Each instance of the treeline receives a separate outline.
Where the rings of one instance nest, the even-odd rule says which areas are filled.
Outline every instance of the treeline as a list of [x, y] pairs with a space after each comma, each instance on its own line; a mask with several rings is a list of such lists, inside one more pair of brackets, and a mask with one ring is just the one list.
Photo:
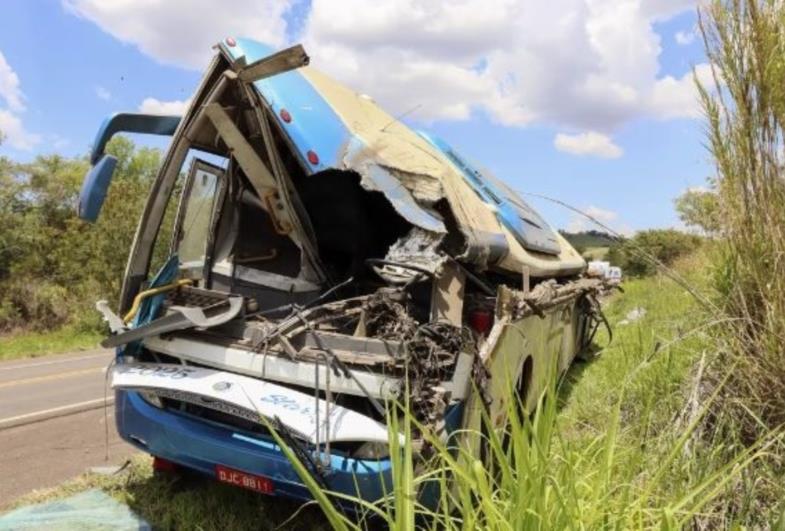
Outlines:
[[637, 232], [634, 236], [620, 240], [611, 245], [605, 259], [613, 265], [621, 267], [625, 276], [639, 277], [653, 275], [663, 266], [671, 266], [679, 258], [693, 252], [704, 243], [706, 237], [673, 229], [651, 229]]
[[138, 148], [127, 138], [117, 137], [109, 144], [107, 151], [118, 158], [117, 171], [97, 224], [89, 224], [77, 219], [75, 210], [82, 181], [89, 165], [86, 157], [68, 158], [57, 155], [38, 156], [32, 162], [22, 164], [0, 157], [0, 334], [21, 330], [46, 330], [66, 325], [91, 328], [101, 325], [94, 307], [95, 300], [103, 298], [116, 302], [130, 245], [134, 235], [139, 215], [160, 162], [160, 152], [154, 149]]
[[663, 266], [672, 266], [677, 259], [694, 251], [704, 243], [710, 234], [704, 227], [706, 216], [703, 211], [695, 208], [696, 203], [702, 204], [706, 196], [715, 197], [715, 193], [689, 191], [676, 199], [676, 209], [683, 223], [697, 230], [690, 232], [674, 229], [651, 229], [639, 231], [630, 237], [611, 235], [604, 231], [594, 230], [577, 232], [559, 231], [587, 261], [595, 259], [595, 248], [608, 248], [603, 259], [609, 261], [612, 265], [621, 267], [625, 277], [637, 277], [653, 275]]

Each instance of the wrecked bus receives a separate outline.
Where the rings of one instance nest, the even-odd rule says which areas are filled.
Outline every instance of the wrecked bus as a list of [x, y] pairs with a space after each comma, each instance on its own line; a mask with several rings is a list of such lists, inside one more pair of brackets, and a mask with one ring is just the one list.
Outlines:
[[[580, 255], [508, 186], [468, 160], [442, 140], [411, 129], [385, 112], [370, 97], [358, 94], [311, 68], [301, 45], [278, 52], [252, 40], [227, 38], [216, 46], [216, 54], [183, 116], [117, 114], [105, 121], [95, 141], [78, 208], [83, 220], [97, 219], [117, 161], [103, 150], [114, 133], [131, 132], [171, 136], [171, 141], [141, 217], [129, 256], [117, 313], [103, 301], [97, 304], [112, 332], [103, 344], [118, 349], [111, 375], [115, 396], [117, 429], [124, 440], [155, 457], [156, 463], [193, 469], [223, 481], [270, 494], [309, 500], [311, 495], [267, 429], [272, 425], [325, 488], [375, 501], [390, 490], [391, 465], [387, 416], [392, 402], [407, 399], [417, 420], [444, 438], [462, 428], [479, 429], [481, 407], [487, 409], [495, 426], [504, 426], [510, 374], [523, 405], [535, 405], [551, 366], [563, 372], [586, 344], [598, 321], [595, 296], [600, 281], [581, 277], [586, 265]], [[154, 249], [165, 249], [162, 264], [153, 265]], [[419, 449], [418, 440], [404, 441]]]

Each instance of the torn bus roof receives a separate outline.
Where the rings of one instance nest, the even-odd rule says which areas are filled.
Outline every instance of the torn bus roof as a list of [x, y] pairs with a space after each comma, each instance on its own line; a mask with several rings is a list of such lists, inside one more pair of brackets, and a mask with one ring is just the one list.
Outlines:
[[[459, 232], [455, 257], [483, 268], [491, 267], [518, 273], [525, 269], [535, 277], [570, 275], [583, 271], [585, 263], [578, 253], [514, 192], [493, 177], [475, 167], [440, 139], [417, 133], [384, 111], [369, 97], [360, 95], [310, 67], [303, 67], [254, 81], [253, 86], [269, 106], [280, 128], [284, 131], [307, 173], [316, 179], [321, 172], [332, 169], [351, 170], [359, 173], [364, 189], [382, 192], [399, 215], [414, 226], [436, 233], [445, 233], [445, 212], [439, 210], [440, 203], [446, 202]], [[273, 54], [273, 49], [249, 39], [237, 38], [220, 44], [219, 49], [237, 70]]]

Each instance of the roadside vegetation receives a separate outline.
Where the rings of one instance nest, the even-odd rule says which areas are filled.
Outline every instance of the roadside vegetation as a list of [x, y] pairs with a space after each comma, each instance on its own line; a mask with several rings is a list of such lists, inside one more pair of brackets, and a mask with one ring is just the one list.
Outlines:
[[99, 331], [93, 328], [87, 329], [66, 325], [51, 331], [21, 331], [0, 337], [0, 361], [21, 358], [32, 357], [97, 348], [104, 335]]
[[583, 250], [582, 257], [588, 261], [595, 260], [604, 260], [609, 252], [609, 247], [589, 247]]
[[[573, 367], [562, 382], [544, 393], [539, 409], [531, 416], [522, 416], [516, 406], [510, 409], [511, 424], [504, 434], [485, 429], [490, 454], [483, 461], [468, 457], [451, 445], [432, 438], [437, 455], [427, 467], [416, 465], [406, 447], [394, 452], [395, 484], [389, 498], [373, 505], [361, 504], [362, 519], [347, 518], [338, 510], [336, 500], [312, 485], [313, 493], [334, 527], [342, 529], [372, 528], [366, 521], [380, 521], [394, 529], [428, 528], [433, 529], [545, 529], [586, 528], [636, 529], [731, 528], [740, 525], [769, 526], [777, 514], [757, 512], [760, 506], [752, 502], [762, 495], [761, 487], [750, 474], [765, 463], [770, 452], [779, 442], [779, 432], [770, 431], [748, 446], [724, 440], [723, 433], [712, 430], [711, 414], [722, 385], [704, 397], [704, 374], [716, 353], [718, 328], [722, 323], [702, 309], [696, 299], [666, 276], [659, 274], [625, 283], [625, 294], [615, 296], [606, 309], [616, 332], [612, 343], [601, 337], [601, 356]], [[669, 273], [699, 289], [707, 289], [710, 252], [700, 251], [679, 259]], [[442, 495], [435, 508], [419, 505], [414, 494], [431, 481], [440, 485]], [[406, 415], [401, 425], [406, 431], [412, 422]], [[309, 477], [303, 469], [301, 477], [308, 485]]]
[[704, 243], [703, 237], [673, 229], [650, 229], [637, 232], [634, 236], [620, 240], [610, 247], [605, 257], [613, 265], [621, 267], [624, 276], [639, 277], [653, 275], [661, 266], [670, 267], [680, 258], [694, 251]]
[[138, 216], [160, 161], [159, 150], [137, 149], [130, 140], [120, 137], [110, 143], [107, 151], [118, 158], [117, 172], [99, 221], [92, 225], [75, 218], [75, 209], [82, 180], [88, 167], [86, 158], [69, 159], [56, 155], [40, 156], [30, 163], [19, 164], [0, 157], [0, 359], [95, 347], [98, 334], [104, 329], [93, 305], [98, 298], [116, 302], [128, 251], [136, 228]]

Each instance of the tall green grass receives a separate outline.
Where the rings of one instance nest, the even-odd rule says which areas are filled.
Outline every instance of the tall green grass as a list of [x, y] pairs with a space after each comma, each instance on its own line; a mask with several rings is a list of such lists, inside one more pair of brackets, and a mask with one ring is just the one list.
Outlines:
[[[437, 453], [424, 470], [411, 453], [410, 445], [397, 446], [391, 432], [394, 485], [390, 497], [372, 504], [356, 499], [360, 517], [345, 514], [337, 505], [338, 499], [353, 500], [349, 497], [323, 491], [299, 462], [292, 461], [334, 529], [386, 528], [405, 530], [417, 527], [429, 529], [651, 529], [681, 529], [688, 524], [739, 476], [740, 472], [761, 455], [762, 447], [749, 448], [719, 466], [693, 467], [685, 477], [681, 477], [687, 443], [692, 440], [706, 407], [677, 435], [666, 437], [670, 450], [662, 455], [657, 465], [649, 468], [644, 461], [630, 462], [621, 441], [622, 419], [621, 401], [617, 402], [605, 433], [597, 435], [587, 444], [578, 446], [567, 443], [558, 431], [556, 403], [553, 386], [545, 394], [533, 416], [521, 415], [516, 407], [510, 410], [510, 426], [504, 435], [487, 429], [486, 442], [490, 450], [485, 461], [475, 458], [463, 449], [446, 446], [433, 436], [429, 438]], [[442, 492], [435, 507], [423, 505], [415, 495], [434, 481]], [[407, 413], [400, 422], [406, 426], [417, 424]]]
[[762, 460], [749, 469], [738, 488], [724, 493], [717, 503], [736, 514], [746, 514], [751, 525], [785, 527], [783, 512], [785, 447], [777, 436], [785, 422], [785, 357], [782, 349], [785, 339], [785, 154], [783, 150], [785, 114], [785, 3], [771, 0], [713, 0], [700, 6], [700, 26], [713, 76], [710, 82], [696, 75], [706, 118], [707, 143], [717, 170], [712, 182], [717, 193], [719, 233], [718, 252], [713, 268], [713, 284], [718, 316], [727, 322], [718, 335], [718, 361], [708, 372], [706, 393], [716, 388], [721, 374], [728, 373], [727, 383], [721, 388], [705, 427], [705, 439], [721, 443], [715, 454], [722, 455], [722, 449], [750, 447], [765, 439], [774, 439]]
[[713, 0], [701, 8], [701, 27], [714, 78], [712, 83], [699, 83], [707, 124], [708, 145], [716, 165], [715, 181], [721, 212], [719, 217], [722, 235], [714, 282], [720, 293], [717, 302], [729, 323], [724, 336], [729, 354], [724, 363], [736, 366], [722, 398], [722, 409], [730, 412], [738, 419], [745, 442], [753, 441], [770, 429], [785, 424], [785, 357], [781, 351], [785, 339], [785, 153], [783, 149], [785, 114], [785, 6], [782, 2], [766, 0]]
[[[744, 448], [726, 446], [721, 439], [707, 445], [701, 434], [705, 417], [722, 386], [716, 386], [713, 394], [692, 408], [696, 366], [700, 364], [720, 323], [699, 317], [693, 300], [667, 280], [659, 277], [627, 283], [627, 294], [612, 304], [611, 318], [620, 321], [631, 308], [642, 306], [648, 310], [645, 319], [619, 328], [617, 340], [595, 362], [577, 367], [564, 381], [553, 377], [533, 414], [523, 414], [519, 405], [510, 400], [509, 424], [503, 432], [492, 430], [486, 416], [483, 431], [463, 433], [447, 442], [426, 434], [436, 453], [427, 463], [420, 463], [408, 444], [399, 445], [397, 434], [402, 432], [408, 441], [413, 429], [422, 430], [402, 403], [391, 416], [390, 441], [394, 486], [388, 498], [372, 503], [356, 500], [360, 515], [344, 514], [336, 504], [347, 496], [324, 492], [295, 459], [294, 465], [335, 529], [391, 528], [396, 529], [646, 529], [681, 529], [699, 522], [714, 528], [730, 526], [743, 516], [717, 501], [744, 481], [744, 471], [768, 452], [777, 439], [772, 435]], [[432, 482], [437, 484], [441, 494], [434, 506], [424, 506], [416, 495]], [[465, 438], [484, 439], [486, 457], [479, 459], [461, 443]]]

